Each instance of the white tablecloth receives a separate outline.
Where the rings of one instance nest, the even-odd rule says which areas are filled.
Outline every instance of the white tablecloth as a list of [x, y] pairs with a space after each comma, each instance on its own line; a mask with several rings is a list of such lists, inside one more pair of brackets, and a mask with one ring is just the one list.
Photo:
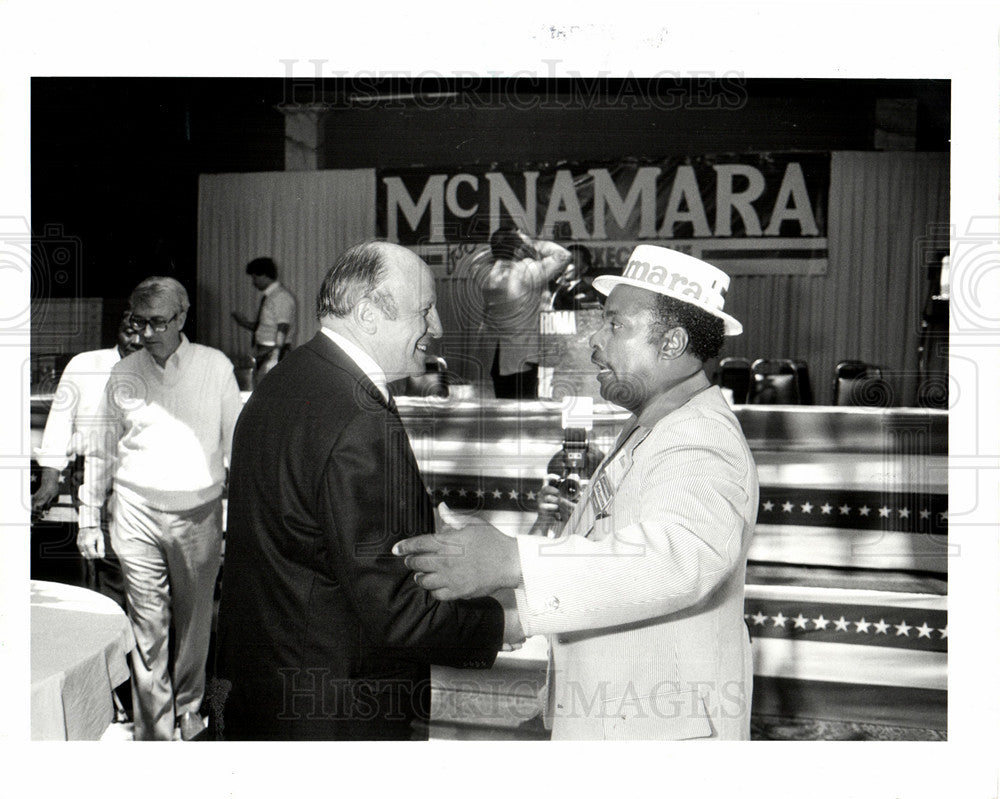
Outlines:
[[59, 583], [31, 581], [31, 736], [33, 740], [98, 740], [114, 718], [112, 689], [129, 678], [126, 656], [134, 646], [134, 637], [126, 615], [114, 601], [93, 591]]

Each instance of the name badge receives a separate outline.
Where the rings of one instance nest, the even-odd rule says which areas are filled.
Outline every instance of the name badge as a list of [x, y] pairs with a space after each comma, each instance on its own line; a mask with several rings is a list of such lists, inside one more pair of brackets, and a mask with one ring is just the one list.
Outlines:
[[593, 485], [591, 494], [595, 512], [595, 516], [600, 516], [605, 513], [611, 502], [613, 496], [609, 481], [606, 473], [603, 473]]

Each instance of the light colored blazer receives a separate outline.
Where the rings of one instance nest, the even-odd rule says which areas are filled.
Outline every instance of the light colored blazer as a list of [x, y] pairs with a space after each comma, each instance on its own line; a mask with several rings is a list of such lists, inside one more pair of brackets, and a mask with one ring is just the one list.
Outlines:
[[518, 536], [523, 584], [515, 593], [526, 634], [550, 634], [550, 673], [548, 707], [554, 739], [748, 739], [752, 680], [751, 647], [743, 617], [745, 566], [758, 503], [758, 483], [755, 465], [739, 424], [718, 389], [713, 386], [693, 396], [684, 406], [637, 426], [634, 417], [626, 426], [615, 449], [599, 470], [558, 540]]

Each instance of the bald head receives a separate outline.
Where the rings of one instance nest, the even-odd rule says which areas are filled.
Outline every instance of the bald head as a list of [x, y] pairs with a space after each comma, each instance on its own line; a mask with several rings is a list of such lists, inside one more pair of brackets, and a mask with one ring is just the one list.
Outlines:
[[358, 345], [378, 363], [390, 380], [423, 372], [428, 340], [442, 336], [442, 329], [435, 305], [436, 295], [433, 275], [426, 263], [411, 251], [401, 246], [385, 242], [371, 241], [357, 245], [344, 253], [325, 276], [317, 301], [317, 315], [322, 325], [343, 335]]

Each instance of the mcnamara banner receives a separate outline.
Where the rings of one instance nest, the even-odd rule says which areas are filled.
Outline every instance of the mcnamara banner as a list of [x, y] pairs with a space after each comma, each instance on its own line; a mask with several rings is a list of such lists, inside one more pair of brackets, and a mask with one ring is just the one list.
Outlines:
[[524, 169], [472, 167], [443, 171], [419, 168], [377, 170], [377, 229], [380, 236], [418, 250], [433, 265], [449, 274], [463, 257], [489, 240], [491, 231], [510, 224], [534, 236], [582, 244], [592, 251], [595, 271], [616, 271], [624, 267], [632, 248], [639, 243], [657, 243], [700, 257], [733, 274], [824, 274], [827, 266], [827, 208], [830, 180], [830, 153], [761, 153], [673, 158], [650, 161], [625, 160], [615, 163], [568, 163], [530, 165]]

